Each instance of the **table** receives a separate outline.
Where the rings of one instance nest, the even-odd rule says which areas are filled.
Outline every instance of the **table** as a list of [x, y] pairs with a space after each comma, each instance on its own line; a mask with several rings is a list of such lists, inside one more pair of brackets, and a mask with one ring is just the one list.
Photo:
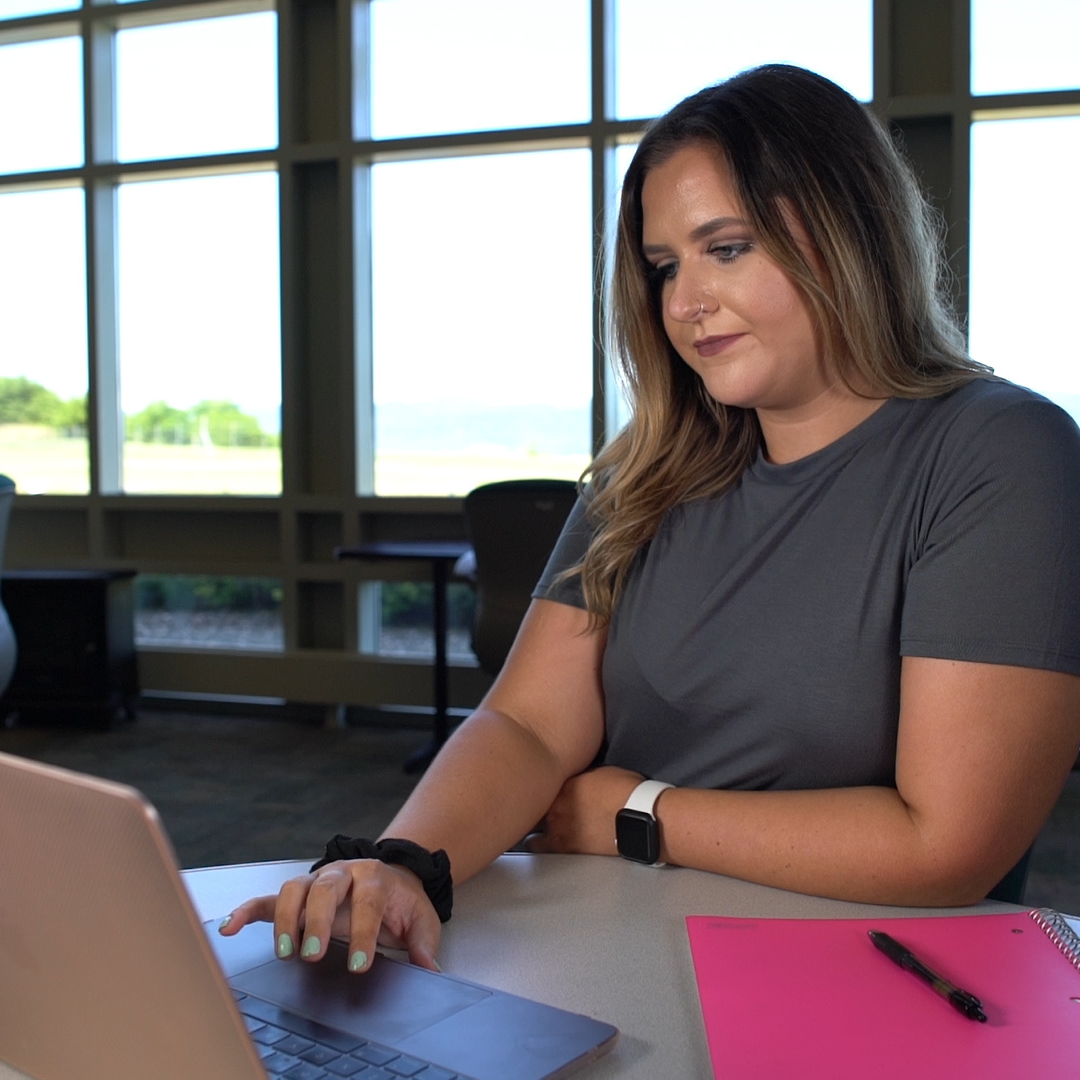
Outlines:
[[[582, 1080], [654, 1080], [658, 1077], [703, 1078], [712, 1076], [684, 920], [687, 913], [752, 917], [858, 918], [966, 914], [975, 908], [913, 909], [856, 904], [804, 896], [685, 868], [652, 868], [609, 857], [507, 854], [456, 891], [454, 919], [445, 926], [439, 958], [443, 971], [611, 1022], [622, 1032], [612, 1052], [582, 1073]], [[183, 876], [201, 919], [219, 919], [244, 898], [270, 891], [311, 864], [309, 860], [185, 871]], [[1014, 905], [985, 901], [976, 908], [983, 912], [1018, 910]], [[22, 1080], [21, 1075], [0, 1064], [0, 1080]]]
[[404, 766], [405, 772], [410, 773], [424, 770], [446, 740], [449, 733], [448, 721], [447, 592], [450, 567], [471, 548], [467, 541], [445, 540], [441, 541], [382, 541], [365, 543], [355, 546], [335, 548], [335, 558], [351, 558], [369, 561], [401, 560], [430, 562], [432, 568], [435, 648], [434, 669], [434, 700], [435, 710], [431, 740], [408, 757]]

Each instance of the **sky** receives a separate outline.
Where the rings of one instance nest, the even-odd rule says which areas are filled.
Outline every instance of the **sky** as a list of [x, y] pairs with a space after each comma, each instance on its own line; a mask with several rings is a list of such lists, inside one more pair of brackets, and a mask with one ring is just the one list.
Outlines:
[[1080, 339], [1073, 326], [1080, 287], [1080, 270], [1074, 254], [1080, 249], [1080, 209], [1077, 198], [1077, 178], [1080, 174], [1080, 116], [1025, 120], [986, 121], [972, 126], [972, 172], [985, 180], [972, 186], [970, 349], [975, 358], [994, 365], [997, 374], [1033, 388], [1058, 401], [1080, 422]]
[[[523, 400], [577, 406], [588, 400], [591, 343], [587, 157], [583, 151], [564, 151], [377, 165], [372, 176], [375, 389], [377, 401], [482, 399], [494, 406]], [[118, 200], [121, 405], [130, 413], [161, 397], [182, 408], [206, 397], [227, 398], [268, 419], [279, 404], [277, 176], [264, 173], [122, 185]], [[584, 120], [588, 109], [587, 0], [373, 0], [372, 131], [375, 137]], [[1078, 284], [1072, 256], [1080, 242], [1080, 214], [1075, 201], [1080, 118], [977, 123], [973, 135], [971, 344], [976, 357], [1039, 389], [1080, 397], [1080, 354], [1069, 320]], [[752, 4], [703, 0], [620, 0], [617, 25], [616, 113], [624, 118], [655, 114], [696, 88], [760, 61], [783, 60], [812, 66], [867, 99], [871, 84], [868, 0], [759, 0]], [[276, 16], [265, 13], [121, 30], [118, 36], [117, 150], [120, 161], [275, 146]], [[85, 274], [80, 191], [72, 189], [0, 195], [0, 375], [28, 374], [67, 398], [86, 392]], [[81, 55], [76, 38], [0, 46], [0, 173], [81, 165]], [[1080, 3], [1064, 0], [975, 0], [973, 90], [987, 93], [1080, 85]], [[0, 18], [59, 7], [41, 0], [0, 0]]]

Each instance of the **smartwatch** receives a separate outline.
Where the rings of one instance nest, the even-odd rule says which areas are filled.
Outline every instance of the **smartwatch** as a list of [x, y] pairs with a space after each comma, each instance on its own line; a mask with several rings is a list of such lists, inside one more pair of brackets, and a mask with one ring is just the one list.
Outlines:
[[653, 813], [654, 806], [660, 794], [675, 785], [655, 780], [645, 780], [636, 787], [622, 809], [616, 814], [615, 825], [617, 850], [619, 855], [632, 861], [655, 866], [664, 866], [660, 861], [660, 841], [659, 824]]

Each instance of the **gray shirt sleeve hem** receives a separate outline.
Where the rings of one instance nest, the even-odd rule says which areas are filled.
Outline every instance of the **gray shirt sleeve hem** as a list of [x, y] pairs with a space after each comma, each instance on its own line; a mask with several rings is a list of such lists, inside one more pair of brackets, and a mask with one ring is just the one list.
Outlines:
[[900, 645], [900, 656], [920, 656], [931, 658], [1008, 665], [1058, 671], [1063, 673], [1080, 675], [1080, 656], [1060, 650], [1033, 648], [1019, 644], [957, 640], [935, 640], [903, 638]]

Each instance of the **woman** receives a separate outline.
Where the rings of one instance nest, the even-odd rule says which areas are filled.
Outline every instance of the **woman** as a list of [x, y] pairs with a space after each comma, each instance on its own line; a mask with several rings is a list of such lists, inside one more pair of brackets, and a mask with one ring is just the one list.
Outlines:
[[365, 971], [377, 943], [408, 947], [412, 961], [432, 968], [446, 897], [442, 849], [461, 883], [546, 818], [533, 850], [616, 854], [616, 814], [634, 797], [622, 853], [857, 902], [924, 905], [968, 904], [982, 898], [1027, 849], [1053, 805], [1080, 745], [1080, 432], [1061, 410], [969, 360], [943, 300], [938, 237], [917, 186], [886, 135], [855, 100], [827, 80], [793, 67], [756, 68], [686, 100], [649, 128], [624, 179], [613, 284], [613, 346], [623, 367], [634, 418], [597, 460], [502, 672], [478, 709], [447, 744], [386, 832], [423, 847], [335, 847], [323, 867], [237, 909], [222, 932], [273, 919], [279, 955], [320, 959], [332, 932], [350, 937], [350, 968]]

